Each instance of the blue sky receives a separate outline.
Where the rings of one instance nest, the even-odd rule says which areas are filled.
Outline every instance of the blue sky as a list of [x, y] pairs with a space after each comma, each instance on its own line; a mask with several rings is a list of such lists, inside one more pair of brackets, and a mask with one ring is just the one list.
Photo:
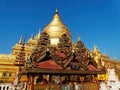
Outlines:
[[80, 34], [82, 40], [87, 48], [91, 50], [93, 49], [94, 44], [98, 47], [101, 52], [101, 53], [105, 53], [111, 57], [111, 60], [115, 55], [120, 61], [120, 38], [119, 40], [120, 34], [120, 0], [0, 0], [0, 42], [1, 40], [0, 47], [0, 53], [2, 53], [9, 54], [11, 51], [13, 46], [18, 42], [21, 35], [23, 36], [26, 35], [27, 39], [33, 34], [35, 35], [39, 30], [40, 27], [42, 31], [43, 29], [45, 24], [49, 24], [50, 20], [51, 21], [57, 7], [62, 20], [71, 31], [74, 43], [75, 42], [77, 41], [77, 35]]

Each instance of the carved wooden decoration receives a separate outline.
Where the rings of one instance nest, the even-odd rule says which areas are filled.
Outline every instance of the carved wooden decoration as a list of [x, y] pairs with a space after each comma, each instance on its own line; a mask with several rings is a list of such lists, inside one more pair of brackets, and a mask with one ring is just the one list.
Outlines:
[[50, 44], [49, 35], [46, 34], [48, 33], [42, 33], [40, 37], [40, 39], [38, 43], [39, 43], [37, 48], [33, 50], [32, 55], [31, 53], [30, 59], [27, 60], [25, 65], [27, 65], [24, 67], [29, 68], [40, 68], [37, 65], [37, 63], [40, 63], [45, 61], [46, 60], [50, 60], [50, 59], [54, 61], [57, 65], [60, 65], [63, 69], [67, 69], [68, 68], [74, 70], [86, 70], [88, 69], [88, 65], [90, 65], [90, 64], [97, 68], [97, 64], [96, 63], [90, 56], [89, 50], [86, 48], [82, 42], [83, 41], [78, 41], [75, 48], [74, 49], [74, 53], [73, 50], [72, 43], [70, 39], [68, 38], [66, 34], [63, 34], [59, 40], [59, 41], [57, 49], [56, 47], [50, 47]]
[[26, 62], [26, 68], [37, 67], [35, 63], [39, 63], [44, 57], [45, 59], [46, 54], [50, 44], [49, 35], [46, 34], [48, 33], [43, 32], [45, 33], [42, 33], [38, 43], [38, 45], [33, 51], [30, 57]]
[[16, 57], [15, 64], [15, 65], [22, 66], [24, 65], [25, 60], [25, 56], [24, 47], [25, 49], [24, 44], [21, 44], [20, 52], [18, 52]]

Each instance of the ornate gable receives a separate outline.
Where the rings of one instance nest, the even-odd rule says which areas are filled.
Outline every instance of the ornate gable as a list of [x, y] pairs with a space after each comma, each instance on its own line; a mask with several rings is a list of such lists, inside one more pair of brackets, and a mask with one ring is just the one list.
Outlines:
[[38, 47], [34, 49], [29, 59], [27, 60], [25, 68], [26, 66], [27, 70], [29, 68], [38, 68], [42, 69], [44, 68], [49, 69], [47, 68], [52, 69], [61, 69], [65, 70], [69, 69], [74, 70], [81, 70], [85, 71], [87, 70], [91, 70], [91, 68], [95, 70], [97, 70], [97, 63], [93, 60], [94, 59], [90, 57], [89, 51], [84, 45], [81, 41], [78, 41], [75, 48], [73, 50], [72, 45], [72, 43], [70, 39], [68, 38], [66, 34], [63, 34], [59, 41], [57, 49], [56, 47], [51, 47], [50, 45], [49, 34], [48, 36], [45, 32], [41, 34], [39, 41]]
[[[84, 46], [83, 42], [79, 40], [76, 45], [76, 46], [74, 50], [75, 60], [77, 60], [79, 62], [79, 66], [80, 70], [87, 70], [89, 65], [91, 65], [97, 69], [97, 64], [94, 60], [90, 55], [90, 53], [88, 49]], [[78, 66], [77, 65], [77, 67], [78, 67]]]

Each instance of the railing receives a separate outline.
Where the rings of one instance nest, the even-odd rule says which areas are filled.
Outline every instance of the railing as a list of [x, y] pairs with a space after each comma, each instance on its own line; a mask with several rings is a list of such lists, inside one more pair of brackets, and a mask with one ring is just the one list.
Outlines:
[[36, 84], [38, 85], [34, 85], [34, 90], [61, 90], [61, 85], [51, 84]]
[[54, 84], [37, 84], [39, 85], [34, 85], [34, 90], [82, 90], [82, 88], [80, 84], [72, 85], [74, 84], [64, 84], [60, 85]]
[[[83, 83], [82, 85], [77, 83], [78, 84], [58, 84], [60, 85], [56, 84], [35, 84], [34, 86], [34, 90], [99, 90], [99, 86], [97, 82], [91, 82], [87, 83]], [[0, 90], [13, 90], [12, 85], [12, 84], [7, 83], [3, 83], [1, 84], [0, 85]], [[26, 89], [28, 90], [29, 90], [31, 89]], [[25, 89], [21, 89], [24, 90], [25, 90]]]
[[0, 90], [13, 90], [11, 89], [12, 85], [8, 83], [0, 83]]
[[91, 82], [87, 83], [83, 83], [83, 90], [99, 90], [99, 86], [98, 82]]
[[83, 83], [82, 85], [80, 84], [64, 84], [60, 85], [54, 84], [38, 84], [34, 85], [34, 90], [99, 90], [99, 86], [97, 82], [90, 82], [88, 83]]
[[[21, 83], [17, 85], [14, 85], [10, 83], [0, 83], [0, 90], [26, 90], [26, 86], [27, 88], [26, 83]], [[29, 90], [29, 89], [28, 88], [28, 90]]]

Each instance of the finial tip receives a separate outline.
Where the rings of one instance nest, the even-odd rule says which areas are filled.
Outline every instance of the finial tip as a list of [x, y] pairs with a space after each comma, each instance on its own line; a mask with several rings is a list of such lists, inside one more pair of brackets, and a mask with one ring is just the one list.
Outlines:
[[78, 34], [78, 41], [80, 41], [80, 34]]
[[58, 9], [56, 7], [56, 13], [58, 13]]

